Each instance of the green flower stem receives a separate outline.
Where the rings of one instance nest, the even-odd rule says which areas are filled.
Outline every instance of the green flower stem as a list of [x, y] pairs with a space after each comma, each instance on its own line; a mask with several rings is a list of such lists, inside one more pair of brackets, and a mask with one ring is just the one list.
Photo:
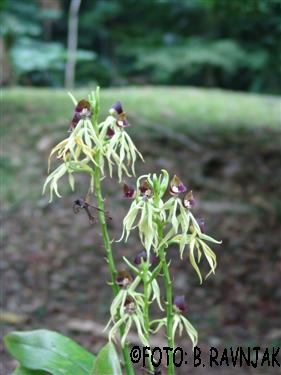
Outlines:
[[[145, 329], [145, 337], [148, 343], [149, 343], [150, 339], [150, 329], [149, 308], [149, 283], [150, 281], [148, 275], [148, 268], [147, 264], [143, 264], [142, 270], [143, 274], [142, 276], [143, 284], [143, 292], [144, 298], [143, 296], [144, 302], [143, 314]], [[149, 370], [154, 371], [154, 368], [151, 361], [151, 354], [148, 359], [148, 364]]]
[[101, 174], [99, 168], [95, 168], [93, 175], [94, 179], [94, 186], [95, 196], [97, 201], [97, 205], [99, 210], [98, 212], [98, 216], [102, 234], [102, 236], [106, 253], [107, 260], [110, 271], [111, 277], [111, 284], [114, 296], [118, 295], [119, 289], [117, 283], [116, 285], [117, 272], [112, 252], [111, 243], [109, 236], [108, 231], [105, 212], [104, 201], [102, 194], [101, 185]]
[[[106, 256], [111, 276], [111, 285], [114, 296], [118, 295], [119, 288], [116, 282], [117, 275], [117, 271], [114, 260], [112, 251], [111, 242], [109, 237], [108, 230], [105, 213], [104, 200], [102, 195], [101, 182], [101, 172], [99, 168], [95, 168], [93, 171], [94, 185], [95, 196], [97, 201], [97, 205], [99, 209], [98, 215], [100, 227], [101, 227], [103, 241], [106, 252]], [[125, 367], [126, 371], [126, 375], [133, 375], [135, 374], [132, 362], [130, 356], [128, 343], [122, 349]], [[120, 326], [120, 334], [122, 338], [124, 331], [124, 326]], [[96, 156], [96, 161], [99, 162], [100, 156], [98, 151], [95, 156]]]
[[[169, 364], [167, 370], [168, 370], [167, 375], [174, 375], [173, 352], [174, 351], [174, 340], [172, 332], [173, 330], [173, 318], [174, 314], [173, 307], [173, 291], [171, 277], [170, 279], [169, 267], [166, 260], [165, 253], [165, 248], [163, 245], [159, 250], [159, 258], [162, 265], [162, 269], [165, 287], [166, 298], [165, 305], [167, 323], [166, 332], [167, 337], [168, 347], [173, 349], [173, 350], [168, 352], [169, 360]], [[161, 230], [159, 238], [163, 238]]]
[[[102, 236], [106, 253], [106, 256], [111, 276], [111, 285], [114, 296], [118, 294], [119, 290], [119, 286], [116, 284], [117, 272], [113, 256], [110, 238], [109, 237], [107, 224], [106, 219], [104, 203], [104, 199], [102, 194], [101, 181], [102, 176], [100, 168], [95, 167], [92, 171], [92, 177], [94, 181], [94, 189], [98, 207], [99, 209], [98, 215], [100, 227], [102, 232]], [[135, 375], [133, 364], [130, 357], [129, 347], [126, 343], [122, 350], [126, 375]], [[94, 107], [93, 126], [98, 133], [98, 124], [97, 120], [99, 115], [99, 97], [97, 92], [96, 100], [97, 100], [96, 104]], [[95, 158], [96, 165], [101, 165], [101, 156], [100, 151], [96, 151]], [[125, 328], [123, 324], [119, 330], [121, 338], [123, 336]]]

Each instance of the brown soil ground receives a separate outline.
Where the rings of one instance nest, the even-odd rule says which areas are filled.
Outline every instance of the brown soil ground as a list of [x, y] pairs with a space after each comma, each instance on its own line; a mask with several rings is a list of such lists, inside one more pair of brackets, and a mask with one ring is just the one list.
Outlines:
[[[280, 374], [280, 367], [268, 366], [268, 362], [255, 368], [246, 364], [233, 366], [230, 357], [230, 348], [242, 347], [246, 350], [258, 346], [262, 353], [268, 348], [281, 346], [281, 284], [280, 229], [281, 207], [280, 134], [267, 134], [258, 131], [254, 133], [241, 133], [219, 136], [210, 134], [198, 142], [198, 147], [194, 150], [166, 137], [155, 137], [152, 141], [143, 136], [138, 143], [145, 156], [146, 163], [137, 167], [139, 173], [158, 172], [164, 167], [172, 174], [176, 173], [192, 188], [199, 201], [195, 214], [206, 219], [208, 233], [223, 241], [222, 246], [216, 246], [218, 265], [217, 274], [208, 278], [201, 286], [187, 259], [179, 262], [177, 248], [170, 248], [171, 269], [176, 294], [185, 294], [188, 304], [188, 317], [199, 331], [199, 345], [206, 366], [194, 367], [191, 346], [188, 339], [179, 338], [177, 344], [189, 353], [184, 360], [188, 362], [177, 369], [177, 374], [225, 374]], [[109, 277], [100, 234], [97, 224], [91, 224], [84, 213], [73, 215], [72, 202], [78, 196], [74, 194], [48, 204], [44, 197], [35, 204], [25, 200], [17, 209], [8, 208], [3, 211], [2, 227], [4, 255], [1, 261], [3, 314], [1, 320], [2, 332], [43, 328], [56, 330], [71, 337], [93, 352], [97, 352], [107, 339], [102, 327], [107, 323], [112, 291], [107, 284]], [[130, 202], [123, 200], [121, 188], [116, 181], [107, 179], [103, 182], [106, 193], [106, 205], [113, 219], [110, 223], [110, 235], [116, 239], [120, 236], [122, 221]], [[141, 247], [136, 236], [131, 236], [126, 244], [114, 243], [114, 254], [118, 265], [122, 268], [122, 255], [132, 260]], [[209, 367], [210, 347], [218, 348], [220, 362], [224, 348], [228, 350], [229, 367], [224, 360], [220, 366]], [[0, 374], [9, 375], [16, 364], [5, 351], [1, 355]], [[160, 333], [154, 344], [158, 346], [165, 346], [164, 336]], [[79, 186], [83, 195], [83, 178]], [[141, 366], [137, 366], [137, 373], [142, 374]], [[281, 352], [278, 357], [281, 364]], [[162, 374], [166, 374], [163, 366]]]

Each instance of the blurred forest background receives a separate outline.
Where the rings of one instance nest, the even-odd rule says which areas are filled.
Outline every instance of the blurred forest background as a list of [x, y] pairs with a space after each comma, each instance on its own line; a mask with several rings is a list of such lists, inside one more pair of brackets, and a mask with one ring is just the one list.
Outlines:
[[[236, 0], [232, 1], [214, 0], [153, 1], [147, 0], [138, 1], [130, 0], [106, 1], [82, 0], [80, 5], [76, 81], [77, 85], [92, 85], [96, 83], [104, 87], [134, 84], [189, 85], [278, 94], [280, 90], [281, 72], [281, 30], [280, 9], [281, 5], [279, 0]], [[14, 84], [59, 87], [64, 86], [64, 71], [67, 55], [68, 15], [70, 0], [1, 0], [1, 48], [4, 53], [2, 57], [2, 83], [7, 85]]]
[[[64, 197], [49, 204], [47, 195], [42, 197], [42, 186], [47, 175], [47, 159], [52, 147], [66, 137], [73, 114], [73, 105], [66, 92], [69, 88], [77, 99], [85, 98], [97, 85], [101, 86], [101, 121], [115, 101], [121, 100], [131, 125], [127, 130], [144, 157], [145, 163], [138, 162], [136, 169], [138, 175], [167, 169], [171, 176], [175, 173], [192, 189], [199, 203], [194, 214], [205, 219], [207, 232], [224, 243], [215, 249], [218, 257], [218, 268], [215, 276], [209, 277], [201, 286], [187, 258], [180, 264], [175, 261], [176, 248], [169, 249], [175, 293], [186, 295], [188, 306], [187, 316], [199, 331], [199, 346], [207, 363], [210, 347], [216, 347], [222, 354], [223, 348], [252, 347], [270, 348], [281, 346], [281, 257], [280, 238], [281, 216], [281, 4], [280, 0], [183, 0], [179, 1], [123, 0], [0, 0], [1, 128], [0, 170], [1, 176], [1, 262], [0, 266], [1, 296], [0, 331], [4, 334], [11, 331], [44, 328], [56, 330], [73, 338], [95, 354], [107, 340], [103, 329], [107, 322], [112, 298], [99, 228], [89, 222], [84, 214], [74, 215], [72, 208], [74, 200], [85, 195], [85, 180], [81, 176], [75, 193], [66, 185], [60, 185]], [[188, 364], [177, 370], [177, 374], [218, 375], [277, 374], [278, 367], [194, 367], [189, 339], [177, 338], [177, 344], [189, 353]], [[107, 207], [113, 219], [110, 223], [111, 238], [120, 238], [122, 222], [130, 203], [122, 198], [122, 188], [115, 179], [103, 181]], [[118, 268], [124, 268], [123, 255], [132, 261], [141, 248], [137, 236], [131, 236], [127, 244], [114, 243], [114, 253]], [[10, 375], [16, 364], [0, 342], [0, 374]], [[165, 346], [165, 335], [160, 332], [155, 345]], [[141, 366], [136, 366], [138, 374], [142, 374]], [[76, 20], [79, 28], [75, 34]]]

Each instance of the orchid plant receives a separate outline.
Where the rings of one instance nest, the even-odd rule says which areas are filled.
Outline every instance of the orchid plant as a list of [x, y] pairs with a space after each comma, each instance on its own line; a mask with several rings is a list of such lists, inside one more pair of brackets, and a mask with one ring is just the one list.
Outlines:
[[[143, 175], [136, 179], [136, 186], [123, 185], [124, 197], [132, 202], [123, 222], [123, 233], [118, 241], [127, 241], [132, 232], [138, 233], [142, 249], [133, 262], [124, 257], [124, 269], [117, 270], [112, 249], [113, 241], [110, 237], [108, 226], [109, 214], [105, 211], [102, 181], [108, 173], [111, 178], [116, 173], [120, 184], [124, 178], [135, 176], [135, 166], [137, 159], [143, 160], [142, 155], [133, 142], [126, 130], [129, 122], [120, 102], [116, 102], [109, 110], [109, 114], [103, 122], [99, 122], [100, 103], [99, 88], [87, 98], [78, 101], [70, 94], [75, 108], [68, 135], [51, 150], [49, 161], [49, 172], [54, 156], [60, 164], [49, 174], [43, 188], [43, 193], [49, 191], [50, 201], [56, 196], [61, 197], [58, 185], [63, 176], [67, 175], [71, 189], [75, 190], [75, 181], [77, 173], [85, 173], [89, 178], [89, 192], [95, 196], [97, 204], [98, 220], [101, 230], [110, 277], [113, 298], [109, 312], [109, 319], [106, 328], [108, 332], [108, 342], [96, 356], [92, 354], [68, 338], [55, 332], [44, 330], [25, 332], [12, 332], [5, 337], [5, 344], [10, 353], [20, 362], [13, 374], [21, 375], [38, 374], [112, 375], [119, 374], [134, 375], [136, 371], [130, 356], [130, 331], [136, 332], [141, 346], [150, 347], [151, 337], [161, 329], [165, 329], [168, 347], [172, 349], [169, 353], [167, 373], [172, 375], [176, 372], [172, 356], [177, 333], [188, 335], [194, 348], [198, 341], [198, 334], [186, 315], [186, 306], [185, 297], [177, 294], [173, 287], [170, 270], [171, 265], [168, 256], [170, 247], [177, 245], [179, 262], [188, 257], [202, 284], [203, 278], [199, 265], [204, 256], [210, 268], [208, 275], [214, 273], [217, 265], [216, 256], [209, 244], [220, 243], [205, 233], [204, 219], [194, 217], [193, 211], [196, 201], [191, 190], [189, 190], [177, 175], [170, 177], [167, 171]], [[89, 210], [90, 204], [87, 200], [79, 199], [74, 202], [74, 211], [84, 209], [87, 213], [90, 221], [95, 221]], [[161, 374], [149, 357], [146, 372], [153, 374]], [[152, 317], [152, 306], [159, 310], [159, 318]], [[158, 285], [161, 279], [163, 287]]]

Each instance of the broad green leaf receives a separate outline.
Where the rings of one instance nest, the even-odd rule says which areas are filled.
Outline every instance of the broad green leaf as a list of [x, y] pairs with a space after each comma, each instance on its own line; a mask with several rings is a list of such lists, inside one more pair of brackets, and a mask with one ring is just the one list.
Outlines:
[[47, 373], [47, 372], [39, 370], [34, 370], [28, 369], [24, 367], [20, 366], [19, 365], [11, 375], [46, 375]]
[[39, 370], [43, 370], [49, 372], [54, 375], [65, 375], [69, 374], [82, 375], [89, 375], [93, 366], [95, 356], [90, 353], [70, 339], [62, 335], [52, 331], [46, 330], [33, 330], [35, 331], [19, 332], [12, 332], [4, 337], [4, 341], [7, 348], [14, 358], [18, 360], [22, 366], [28, 369]]
[[113, 343], [109, 342], [101, 349], [96, 358], [93, 370], [92, 369], [91, 375], [122, 375], [122, 371], [121, 370], [119, 357], [117, 353], [113, 344]]

